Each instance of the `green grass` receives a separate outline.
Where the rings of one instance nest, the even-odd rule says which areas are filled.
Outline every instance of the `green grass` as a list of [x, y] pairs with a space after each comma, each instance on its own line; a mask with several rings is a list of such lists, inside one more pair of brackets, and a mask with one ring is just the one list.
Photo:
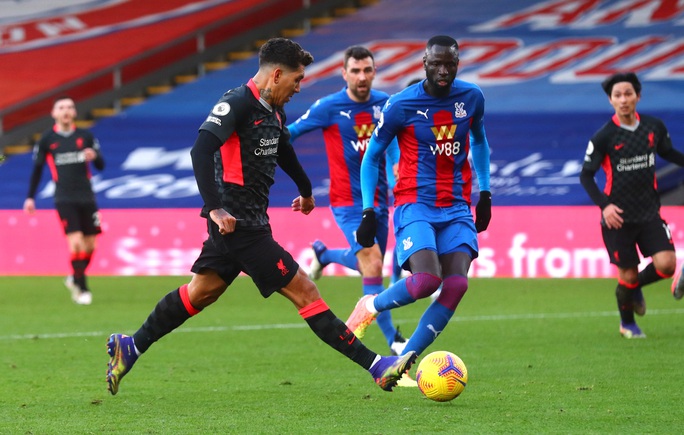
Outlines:
[[[118, 396], [107, 394], [104, 376], [106, 366], [105, 341], [111, 332], [134, 333], [161, 297], [188, 279], [184, 277], [93, 277], [94, 304], [87, 307], [73, 305], [59, 277], [0, 277], [0, 434], [96, 434], [343, 433], [401, 434], [406, 433], [553, 433], [604, 434], [681, 433], [684, 342], [684, 304], [673, 301], [666, 281], [645, 289], [649, 312], [639, 323], [648, 336], [646, 340], [627, 340], [619, 337], [613, 280], [473, 279], [468, 292], [451, 324], [428, 351], [443, 349], [459, 354], [469, 369], [469, 383], [462, 396], [449, 403], [436, 403], [423, 398], [417, 389], [397, 388], [392, 394], [381, 391], [366, 372], [319, 341], [285, 298], [276, 296], [264, 301], [248, 278], [239, 278], [219, 301], [153, 346], [123, 381]], [[344, 321], [361, 293], [359, 278], [324, 278], [318, 282], [328, 304]], [[396, 323], [409, 335], [427, 302], [423, 301], [392, 312]], [[388, 351], [378, 329], [373, 325], [363, 342], [383, 354]]]

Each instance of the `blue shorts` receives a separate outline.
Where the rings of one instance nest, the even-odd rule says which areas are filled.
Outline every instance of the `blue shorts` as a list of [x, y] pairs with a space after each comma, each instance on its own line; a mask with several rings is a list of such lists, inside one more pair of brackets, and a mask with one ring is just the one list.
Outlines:
[[473, 260], [477, 258], [479, 249], [477, 235], [472, 214], [469, 205], [463, 203], [448, 207], [437, 207], [419, 203], [408, 203], [396, 207], [394, 216], [395, 234], [397, 245], [396, 251], [399, 264], [404, 265], [415, 252], [425, 249], [431, 250], [441, 255], [457, 252], [464, 252], [469, 254]]
[[[336, 223], [343, 233], [348, 242], [351, 249], [354, 254], [358, 253], [363, 247], [356, 240], [355, 234], [362, 219], [363, 210], [359, 207], [353, 206], [345, 206], [343, 207], [331, 207]], [[383, 255], [385, 254], [387, 244], [389, 227], [389, 213], [387, 207], [374, 207], [377, 225], [375, 241], [377, 242]]]

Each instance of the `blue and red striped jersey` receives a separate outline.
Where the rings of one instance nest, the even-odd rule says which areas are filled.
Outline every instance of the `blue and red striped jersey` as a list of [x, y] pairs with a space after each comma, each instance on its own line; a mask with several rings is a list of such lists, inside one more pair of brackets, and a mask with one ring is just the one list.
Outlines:
[[[478, 85], [456, 79], [447, 97], [435, 98], [426, 93], [421, 82], [411, 86], [390, 97], [383, 109], [381, 119], [370, 142], [367, 158], [372, 164], [364, 165], [362, 174], [364, 194], [374, 186], [374, 177], [369, 176], [378, 162], [383, 162], [382, 154], [394, 137], [398, 139], [400, 153], [399, 166], [399, 178], [394, 189], [395, 205], [418, 202], [443, 208], [461, 202], [471, 203], [472, 173], [468, 157], [471, 145], [471, 134], [475, 139], [479, 149], [472, 154], [481, 190], [489, 190], [489, 148], [484, 132], [484, 96]], [[369, 207], [364, 195], [364, 208]]]
[[[346, 87], [341, 90], [316, 101], [305, 114], [288, 126], [292, 141], [303, 134], [318, 129], [322, 129], [327, 154], [330, 177], [330, 203], [332, 207], [349, 206], [362, 206], [360, 167], [372, 133], [379, 119], [382, 108], [388, 98], [388, 94], [373, 89], [367, 102], [355, 102], [346, 94]], [[378, 168], [378, 181], [374, 196], [374, 206], [387, 206], [388, 189], [385, 171], [384, 158]]]

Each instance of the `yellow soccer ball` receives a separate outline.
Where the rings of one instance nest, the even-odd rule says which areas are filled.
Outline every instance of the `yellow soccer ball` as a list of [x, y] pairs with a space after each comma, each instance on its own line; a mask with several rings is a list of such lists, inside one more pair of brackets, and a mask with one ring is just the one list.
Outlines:
[[466, 366], [460, 358], [453, 353], [446, 351], [436, 351], [429, 354], [422, 359], [418, 366], [416, 374], [416, 380], [420, 391], [428, 398], [435, 401], [442, 402], [453, 400], [461, 394], [466, 386], [468, 381], [468, 374]]

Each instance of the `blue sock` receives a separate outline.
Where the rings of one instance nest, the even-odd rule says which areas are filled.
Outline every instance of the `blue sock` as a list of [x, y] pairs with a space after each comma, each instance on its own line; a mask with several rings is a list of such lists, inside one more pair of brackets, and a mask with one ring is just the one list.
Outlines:
[[455, 312], [450, 310], [435, 300], [425, 311], [404, 350], [404, 354], [410, 351], [415, 351], [419, 355], [430, 345], [434, 342], [437, 337], [444, 329]]
[[381, 312], [394, 308], [407, 305], [414, 302], [415, 300], [409, 293], [406, 284], [406, 278], [404, 278], [389, 287], [375, 298], [374, 303], [377, 310]]
[[[392, 319], [390, 311], [385, 311], [379, 313], [376, 319], [378, 325], [390, 346], [393, 343], [396, 332], [394, 325], [392, 323]], [[384, 288], [382, 282], [382, 277], [378, 277], [374, 278], [363, 278], [363, 291], [364, 295], [373, 294], [379, 294], [383, 292]]]
[[339, 249], [327, 249], [322, 253], [320, 257], [320, 261], [324, 264], [334, 263], [342, 265], [350, 269], [358, 271], [358, 261], [355, 254], [351, 250], [350, 248], [344, 249], [337, 248]]

